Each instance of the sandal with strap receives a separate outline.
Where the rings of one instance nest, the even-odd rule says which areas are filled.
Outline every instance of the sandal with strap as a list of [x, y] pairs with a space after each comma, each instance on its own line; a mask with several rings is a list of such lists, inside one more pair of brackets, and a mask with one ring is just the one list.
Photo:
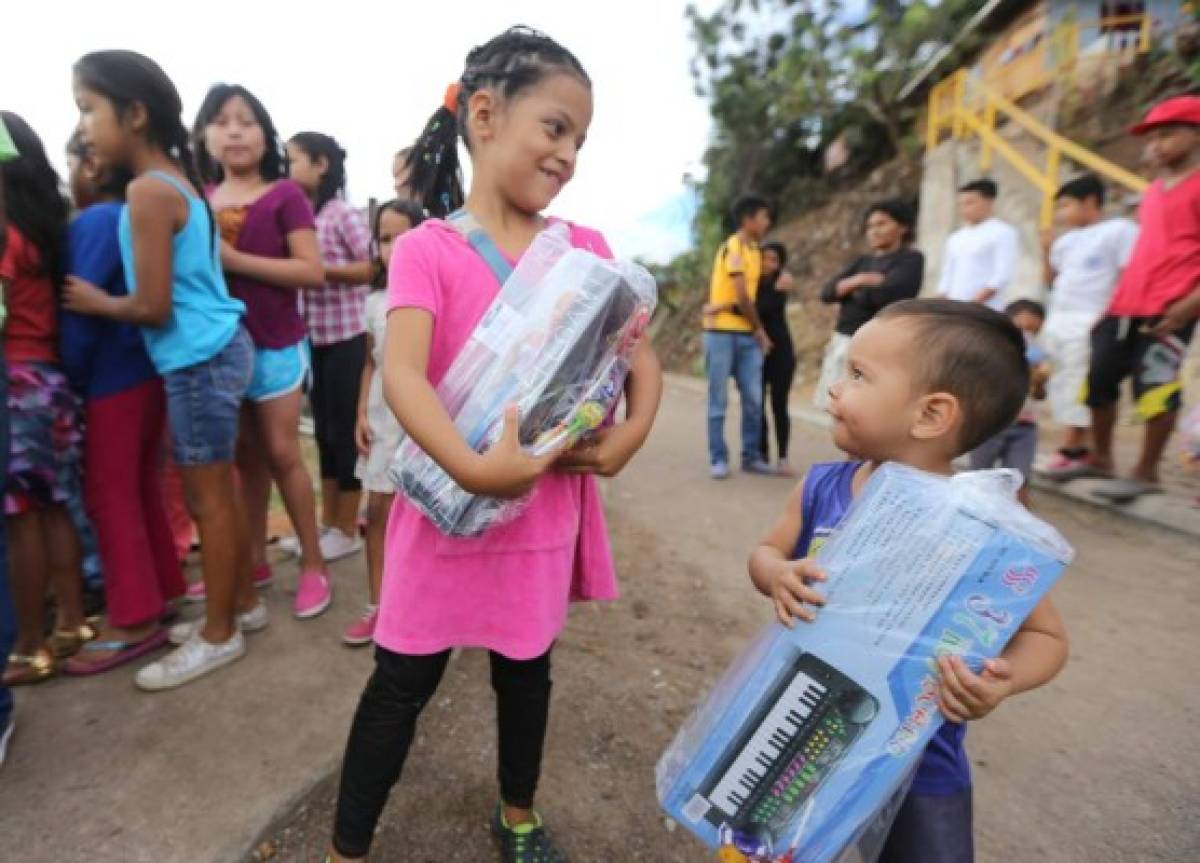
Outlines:
[[48, 650], [41, 648], [33, 654], [23, 654], [13, 653], [9, 655], [1, 684], [8, 687], [41, 683], [55, 675], [55, 660]]
[[[160, 628], [139, 641], [109, 640], [105, 641], [95, 640], [85, 643], [77, 655], [66, 660], [62, 665], [61, 669], [64, 674], [70, 676], [88, 676], [103, 673], [123, 665], [164, 646], [168, 643], [168, 630]], [[102, 660], [92, 661], [83, 659], [82, 655], [109, 651], [114, 655]]]
[[75, 629], [56, 629], [47, 640], [47, 646], [55, 659], [63, 659], [76, 655], [86, 642], [94, 641], [98, 636], [98, 619], [90, 618]]

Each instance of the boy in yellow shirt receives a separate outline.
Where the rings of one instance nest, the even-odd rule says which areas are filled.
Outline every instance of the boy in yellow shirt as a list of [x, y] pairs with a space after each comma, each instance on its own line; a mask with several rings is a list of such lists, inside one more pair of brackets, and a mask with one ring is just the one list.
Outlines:
[[754, 306], [761, 269], [761, 255], [759, 244], [771, 226], [770, 206], [761, 198], [747, 195], [736, 202], [733, 213], [737, 231], [722, 244], [715, 258], [704, 322], [704, 341], [708, 388], [708, 442], [711, 476], [718, 481], [729, 477], [729, 456], [724, 437], [724, 423], [727, 406], [727, 379], [734, 376], [741, 398], [742, 410], [742, 470], [749, 473], [774, 475], [775, 471], [762, 457], [762, 370], [764, 357], [772, 347]]

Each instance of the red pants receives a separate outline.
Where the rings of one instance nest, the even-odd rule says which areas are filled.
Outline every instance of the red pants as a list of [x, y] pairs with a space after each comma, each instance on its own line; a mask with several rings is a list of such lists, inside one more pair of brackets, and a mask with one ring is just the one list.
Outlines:
[[165, 610], [165, 601], [182, 595], [185, 585], [163, 503], [161, 479], [165, 416], [165, 396], [161, 381], [157, 379], [117, 394], [88, 401], [86, 408], [85, 461], [85, 503], [97, 534], [103, 566], [108, 619], [115, 627], [135, 627], [159, 618]]

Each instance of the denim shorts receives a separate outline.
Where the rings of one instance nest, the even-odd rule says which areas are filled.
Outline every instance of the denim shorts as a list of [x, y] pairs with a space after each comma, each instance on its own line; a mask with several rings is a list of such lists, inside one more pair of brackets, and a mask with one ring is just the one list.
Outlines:
[[308, 379], [311, 366], [307, 339], [293, 345], [279, 349], [254, 348], [253, 373], [246, 395], [247, 399], [254, 402], [266, 402], [288, 394], [302, 387]]
[[240, 409], [249, 385], [253, 368], [254, 350], [250, 337], [240, 325], [230, 342], [209, 360], [163, 375], [174, 459], [181, 467], [233, 462], [235, 455]]

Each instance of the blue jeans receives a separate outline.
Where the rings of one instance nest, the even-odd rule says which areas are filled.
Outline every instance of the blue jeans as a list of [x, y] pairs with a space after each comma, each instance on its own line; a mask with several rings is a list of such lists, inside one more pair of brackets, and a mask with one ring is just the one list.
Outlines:
[[705, 356], [708, 381], [708, 445], [711, 464], [729, 464], [728, 450], [724, 438], [724, 424], [728, 400], [727, 381], [730, 376], [735, 378], [741, 399], [741, 449], [743, 465], [762, 460], [762, 374], [764, 359], [763, 354], [752, 334], [708, 331], [704, 335]]
[[[8, 656], [15, 642], [16, 624], [12, 597], [9, 586], [6, 523], [5, 518], [0, 518], [0, 677], [4, 673]], [[6, 364], [0, 354], [0, 491], [6, 483], [10, 451], [10, 440], [7, 401], [8, 386]], [[0, 685], [0, 730], [5, 727], [13, 707], [13, 698], [8, 688]]]

